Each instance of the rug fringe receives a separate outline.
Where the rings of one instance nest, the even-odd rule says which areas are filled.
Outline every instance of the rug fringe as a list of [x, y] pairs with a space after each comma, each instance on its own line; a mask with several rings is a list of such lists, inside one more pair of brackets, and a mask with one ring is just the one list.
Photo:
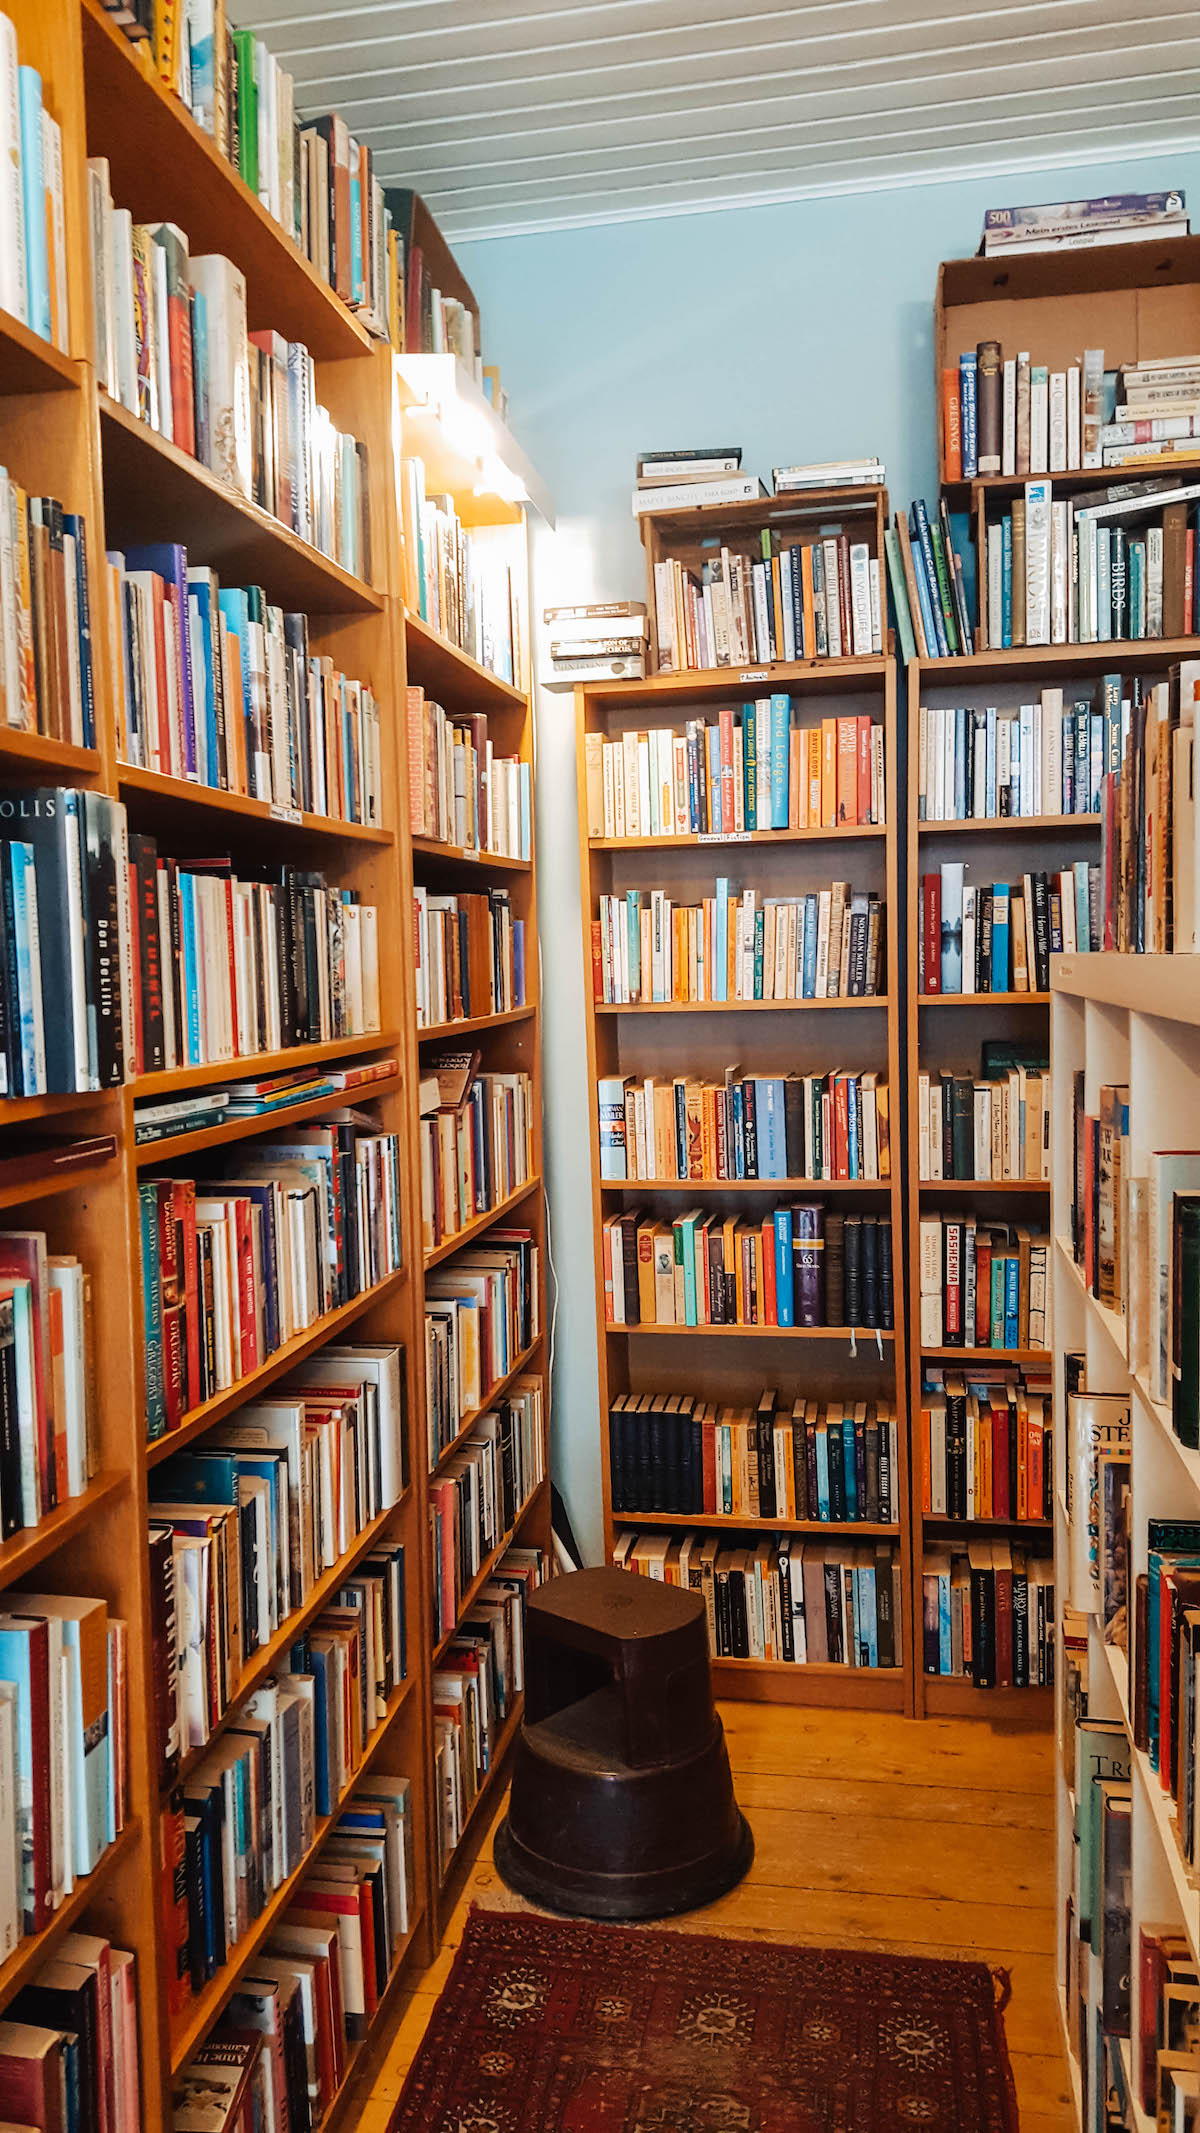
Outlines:
[[997, 2013], [1002, 2014], [1008, 2006], [1011, 1996], [1011, 1977], [1009, 1971], [1002, 1966], [992, 1965], [991, 1972]]

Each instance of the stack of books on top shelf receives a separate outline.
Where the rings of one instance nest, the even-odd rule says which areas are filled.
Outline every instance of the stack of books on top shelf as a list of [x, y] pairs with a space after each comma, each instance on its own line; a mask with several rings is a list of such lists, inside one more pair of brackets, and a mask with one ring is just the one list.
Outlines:
[[0, 1231], [0, 1538], [34, 1527], [60, 1504], [82, 1494], [95, 1467], [95, 1427], [94, 1335], [91, 1273], [72, 1255], [53, 1253], [50, 1239], [40, 1230]]
[[944, 468], [946, 481], [988, 476], [1016, 477], [1142, 463], [1196, 452], [1192, 440], [1200, 436], [1200, 355], [1150, 357], [1106, 370], [1103, 348], [1084, 350], [1081, 359], [1058, 370], [1031, 361], [1028, 351], [1006, 356], [1000, 342], [988, 339], [960, 356], [958, 366], [944, 368], [941, 381]]
[[1108, 196], [1046, 204], [985, 210], [980, 255], [1009, 257], [1041, 250], [1060, 251], [1145, 241], [1188, 234], [1189, 226], [1182, 189]]
[[986, 521], [986, 561], [982, 589], [983, 636], [989, 649], [1130, 639], [1178, 638], [1200, 631], [1200, 579], [1194, 567], [1200, 482], [1163, 478], [1147, 483], [1111, 483], [1067, 498], [1055, 497], [1052, 480], [1027, 480], [1024, 495]]
[[617, 1536], [613, 1558], [616, 1567], [700, 1592], [705, 1600], [711, 1655], [788, 1664], [828, 1664], [886, 1670], [903, 1663], [900, 1563], [890, 1542], [798, 1542], [781, 1536], [730, 1546], [717, 1536], [695, 1533], [681, 1538], [662, 1533], [642, 1535], [628, 1529]]
[[974, 635], [967, 607], [962, 562], [953, 544], [949, 516], [944, 499], [932, 519], [924, 501], [918, 500], [911, 505], [909, 518], [899, 511], [885, 537], [888, 574], [904, 660], [969, 655], [973, 648]]
[[899, 1517], [896, 1419], [887, 1401], [796, 1399], [790, 1411], [778, 1392], [765, 1390], [756, 1409], [705, 1402], [689, 1394], [621, 1394], [612, 1403], [609, 1418], [610, 1468], [613, 1512], [620, 1515], [655, 1512], [828, 1523], [893, 1523]]
[[689, 718], [681, 735], [672, 728], [630, 729], [613, 741], [591, 731], [584, 736], [588, 836], [608, 839], [694, 835], [715, 840], [737, 838], [757, 831], [882, 826], [885, 816], [885, 735], [868, 713], [832, 716], [804, 724], [802, 703], [781, 692], [739, 705], [725, 705], [714, 719]]
[[97, 373], [101, 386], [127, 410], [210, 470], [232, 491], [268, 512], [297, 535], [365, 580], [371, 573], [369, 488], [366, 446], [337, 431], [327, 411], [317, 403], [314, 364], [307, 348], [270, 331], [248, 332], [245, 276], [223, 255], [190, 256], [186, 234], [172, 223], [134, 224], [129, 211], [113, 206], [107, 159], [95, 156], [88, 164]]
[[632, 505], [635, 518], [653, 512], [714, 506], [757, 499], [767, 493], [759, 478], [741, 472], [742, 447], [695, 447], [649, 453], [638, 458]]
[[585, 681], [643, 679], [649, 626], [645, 603], [637, 601], [613, 601], [549, 607], [543, 610], [544, 644], [541, 678], [544, 686], [566, 688]]
[[71, 2124], [107, 2126], [111, 2133], [141, 2133], [137, 1978], [135, 1956], [100, 1937], [75, 1931], [58, 1937], [52, 1954], [6, 2006], [0, 2041], [0, 2109], [31, 2117], [37, 2127]]
[[1105, 677], [1107, 737], [1101, 791], [1101, 852], [1097, 917], [1102, 947], [1129, 953], [1191, 952], [1199, 944], [1197, 818], [1193, 787], [1196, 709], [1200, 699], [1200, 661], [1189, 660], [1172, 670], [1168, 684], [1133, 677], [1123, 689], [1120, 676]]
[[5, 179], [0, 191], [0, 307], [63, 352], [69, 347], [67, 275], [61, 126], [44, 104], [42, 77], [32, 66], [20, 64], [17, 35], [10, 17], [0, 13], [0, 151]]
[[308, 1067], [246, 1081], [232, 1081], [216, 1090], [193, 1090], [181, 1096], [160, 1101], [134, 1102], [135, 1141], [138, 1146], [170, 1140], [180, 1135], [219, 1127], [225, 1122], [250, 1118], [280, 1116], [293, 1107], [334, 1095], [348, 1096], [349, 1091], [368, 1093], [370, 1083], [393, 1080], [398, 1070], [394, 1056], [351, 1068]]
[[773, 469], [773, 485], [776, 496], [785, 496], [814, 489], [882, 487], [887, 483], [884, 463], [874, 456], [825, 462], [802, 463]]

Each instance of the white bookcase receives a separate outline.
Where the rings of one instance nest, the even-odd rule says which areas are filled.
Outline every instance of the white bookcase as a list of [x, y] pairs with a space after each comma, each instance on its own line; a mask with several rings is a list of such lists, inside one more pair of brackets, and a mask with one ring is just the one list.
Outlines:
[[[1200, 1143], [1200, 957], [1106, 955], [1057, 957], [1052, 965], [1051, 1036], [1054, 1108], [1052, 1205], [1056, 1277], [1052, 1285], [1056, 1431], [1056, 1585], [1058, 1605], [1089, 1613], [1089, 1715], [1120, 1720], [1131, 1730], [1125, 1653], [1105, 1643], [1088, 1576], [1085, 1492], [1076, 1471], [1071, 1520], [1067, 1519], [1066, 1462], [1070, 1455], [1063, 1357], [1084, 1353], [1088, 1391], [1128, 1393], [1132, 1417], [1132, 1539], [1128, 1586], [1146, 1569], [1147, 1520], [1156, 1517], [1200, 1517], [1200, 1454], [1183, 1447], [1172, 1432], [1169, 1408], [1153, 1399], [1147, 1377], [1128, 1366], [1125, 1318], [1091, 1297], [1075, 1267], [1070, 1242], [1073, 1189], [1073, 1089], [1075, 1072], [1085, 1071], [1085, 1110], [1094, 1116], [1102, 1084], [1129, 1086], [1130, 1176], [1145, 1177], [1151, 1152]], [[1138, 2035], [1138, 1924], [1177, 1920], [1200, 1963], [1200, 1886], [1181, 1855], [1171, 1803], [1146, 1755], [1132, 1747], [1132, 2037]], [[1078, 1992], [1068, 1995], [1066, 1927], [1067, 1899], [1078, 1898], [1073, 1789], [1064, 1772], [1061, 1737], [1057, 1762], [1058, 1983], [1078, 2112], [1081, 2106]], [[1095, 2085], [1100, 1964], [1094, 1950], [1083, 1950], [1089, 1990], [1088, 2042]], [[1137, 2133], [1152, 2133], [1154, 2122], [1139, 2105], [1129, 2044], [1121, 2047]], [[1063, 1726], [1062, 1649], [1060, 1640], [1057, 1732]]]

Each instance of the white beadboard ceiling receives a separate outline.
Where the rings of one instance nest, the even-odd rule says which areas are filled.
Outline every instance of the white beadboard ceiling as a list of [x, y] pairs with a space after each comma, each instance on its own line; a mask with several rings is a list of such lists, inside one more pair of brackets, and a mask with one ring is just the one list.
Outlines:
[[336, 107], [374, 150], [383, 183], [416, 187], [451, 240], [724, 206], [1200, 146], [1200, 11], [1193, 0], [1153, 0], [1145, 13], [1126, 0], [957, 0], [813, 0], [787, 7], [751, 0], [524, 0], [524, 5], [465, 0], [247, 0], [230, 13], [259, 31], [295, 77], [298, 109], [307, 114]]

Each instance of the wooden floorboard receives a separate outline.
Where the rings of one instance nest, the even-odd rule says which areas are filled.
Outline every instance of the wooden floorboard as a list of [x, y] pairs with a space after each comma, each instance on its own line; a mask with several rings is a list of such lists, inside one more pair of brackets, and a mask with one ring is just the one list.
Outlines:
[[[683, 1930], [716, 1931], [751, 1938], [981, 1960], [1008, 1974], [1011, 1995], [1004, 2019], [1020, 2109], [1021, 2133], [1073, 2133], [1071, 2094], [1055, 2001], [1055, 1916], [1052, 1813], [1053, 1743], [1048, 1733], [1016, 1730], [981, 1719], [914, 1722], [888, 1715], [727, 1704], [722, 1708], [738, 1796], [755, 1833], [756, 1857], [746, 1881], [712, 1907], [673, 1923]], [[359, 2133], [383, 2133], [450, 1967], [471, 1902], [513, 1905], [492, 1864], [489, 1830], [435, 1963], [417, 1980], [383, 2069], [360, 2106]]]

